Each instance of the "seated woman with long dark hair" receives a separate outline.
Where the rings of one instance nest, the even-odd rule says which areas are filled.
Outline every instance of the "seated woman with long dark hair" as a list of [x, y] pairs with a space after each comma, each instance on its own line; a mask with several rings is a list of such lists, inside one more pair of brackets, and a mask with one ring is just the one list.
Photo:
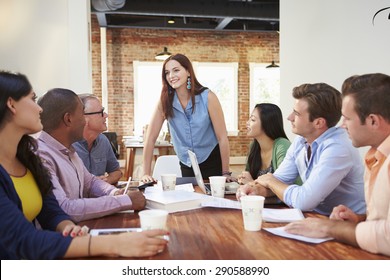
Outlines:
[[[35, 153], [37, 146], [35, 139], [28, 135], [42, 131], [40, 116], [42, 109], [35, 101], [36, 96], [26, 76], [3, 71], [0, 71], [0, 137], [1, 141], [0, 150], [0, 259], [47, 259], [70, 258], [101, 255], [120, 256], [150, 256], [162, 251], [166, 247], [167, 241], [157, 237], [168, 233], [164, 230], [154, 230], [134, 233], [125, 233], [117, 235], [97, 236], [92, 237], [82, 228], [74, 224], [67, 215], [63, 212], [51, 191], [52, 186], [48, 171], [44, 168], [40, 159]], [[34, 221], [38, 221], [43, 230], [36, 228]]]
[[291, 144], [287, 137], [283, 127], [283, 122], [282, 113], [280, 109], [277, 105], [269, 103], [261, 103], [256, 105], [247, 123], [247, 135], [253, 138], [250, 149], [245, 170], [238, 177], [239, 184], [246, 184], [252, 182], [260, 176], [267, 173], [273, 173], [278, 167], [283, 160], [290, 145]]

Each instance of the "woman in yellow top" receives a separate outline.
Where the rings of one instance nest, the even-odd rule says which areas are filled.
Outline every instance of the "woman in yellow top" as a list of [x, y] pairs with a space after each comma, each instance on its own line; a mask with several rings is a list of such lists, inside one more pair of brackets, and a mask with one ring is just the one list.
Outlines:
[[[97, 236], [91, 237], [81, 228], [73, 223], [61, 209], [51, 192], [51, 185], [49, 174], [44, 168], [40, 160], [35, 154], [36, 142], [29, 134], [37, 133], [43, 128], [40, 119], [41, 107], [35, 103], [36, 96], [28, 80], [24, 75], [0, 71], [0, 137], [1, 141], [0, 150], [0, 259], [44, 259], [71, 258], [102, 255], [135, 256], [151, 256], [161, 251], [166, 247], [167, 241], [157, 237], [168, 233], [164, 230], [155, 230], [138, 233], [125, 233], [117, 235]], [[35, 218], [44, 230], [35, 229]]]

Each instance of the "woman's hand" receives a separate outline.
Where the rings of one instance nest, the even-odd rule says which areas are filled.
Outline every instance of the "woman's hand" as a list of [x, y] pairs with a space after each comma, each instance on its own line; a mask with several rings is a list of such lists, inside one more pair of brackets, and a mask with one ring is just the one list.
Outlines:
[[156, 229], [154, 230], [150, 230], [139, 232], [134, 232], [121, 234], [117, 236], [120, 241], [116, 243], [117, 247], [117, 254], [124, 257], [145, 257], [152, 256], [163, 251], [168, 243], [168, 238], [163, 238], [169, 235], [168, 231]]
[[251, 175], [248, 171], [243, 171], [238, 177], [238, 183], [243, 185], [253, 181], [254, 180]]
[[70, 236], [72, 237], [88, 235], [89, 229], [87, 226], [83, 226], [81, 227], [77, 225], [73, 224], [67, 224], [62, 231], [63, 236]]
[[153, 177], [150, 175], [146, 174], [142, 176], [141, 180], [143, 183], [147, 183], [155, 181]]

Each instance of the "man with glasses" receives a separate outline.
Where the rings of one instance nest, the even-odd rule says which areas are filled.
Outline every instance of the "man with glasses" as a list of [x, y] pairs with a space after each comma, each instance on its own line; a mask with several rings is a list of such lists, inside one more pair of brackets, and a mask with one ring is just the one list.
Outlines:
[[74, 143], [73, 146], [76, 150], [79, 156], [90, 173], [111, 184], [116, 184], [122, 176], [119, 163], [116, 158], [109, 140], [109, 139], [101, 133], [107, 130], [106, 120], [108, 116], [105, 112], [100, 101], [96, 96], [89, 94], [83, 94], [79, 96], [84, 105], [84, 114], [86, 123], [84, 128], [83, 137], [84, 139]]
[[[72, 90], [56, 88], [49, 91], [38, 100], [38, 104], [42, 107], [41, 119], [43, 130], [38, 139], [38, 148], [37, 153], [42, 159], [44, 166], [49, 170], [53, 187], [53, 192], [61, 207], [75, 222], [101, 217], [125, 210], [142, 210], [147, 202], [141, 191], [130, 191], [125, 194], [120, 190], [95, 176], [88, 171], [72, 145], [74, 143], [83, 139], [84, 126], [86, 122], [84, 112], [84, 106], [79, 97]], [[104, 112], [100, 106], [99, 111], [99, 118]]]

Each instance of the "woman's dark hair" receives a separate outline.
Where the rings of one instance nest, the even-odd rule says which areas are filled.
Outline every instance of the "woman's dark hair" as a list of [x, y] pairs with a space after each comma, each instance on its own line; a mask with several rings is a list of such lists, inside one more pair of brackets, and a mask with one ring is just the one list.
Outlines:
[[[260, 119], [262, 129], [267, 136], [273, 140], [280, 138], [284, 138], [288, 139], [284, 130], [283, 125], [283, 120], [282, 113], [280, 109], [277, 105], [269, 103], [260, 103], [255, 106], [255, 109], [257, 109]], [[248, 158], [249, 171], [253, 179], [257, 178], [258, 171], [259, 171], [262, 165], [261, 151], [261, 147], [256, 139], [254, 139], [251, 146], [250, 152]]]
[[[10, 113], [7, 107], [7, 100], [10, 98], [17, 101], [26, 96], [32, 91], [32, 87], [26, 76], [22, 74], [3, 71], [0, 71], [0, 130], [4, 127], [5, 123], [10, 119]], [[42, 195], [45, 196], [49, 191], [52, 185], [48, 171], [44, 167], [39, 157], [34, 153], [37, 149], [37, 143], [35, 139], [28, 135], [24, 135], [18, 144], [16, 156], [25, 167], [30, 170], [39, 188]]]
[[171, 87], [166, 79], [165, 68], [168, 61], [175, 60], [189, 72], [190, 76], [191, 88], [189, 91], [193, 105], [192, 112], [194, 112], [195, 108], [195, 96], [201, 93], [205, 88], [200, 84], [195, 75], [192, 64], [186, 56], [182, 54], [174, 54], [165, 60], [162, 69], [162, 88], [160, 100], [161, 100], [163, 112], [166, 119], [173, 117], [173, 107], [174, 89]]

